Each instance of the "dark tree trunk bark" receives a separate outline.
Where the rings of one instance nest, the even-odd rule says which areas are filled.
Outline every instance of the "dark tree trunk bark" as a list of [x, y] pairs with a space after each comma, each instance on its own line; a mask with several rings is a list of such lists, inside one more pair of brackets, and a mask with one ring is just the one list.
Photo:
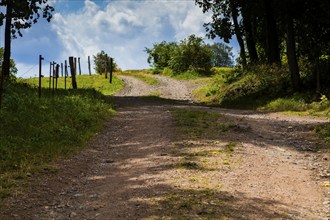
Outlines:
[[2, 99], [4, 91], [5, 85], [5, 83], [9, 77], [10, 71], [10, 65], [11, 45], [11, 32], [12, 12], [12, 8], [10, 3], [9, 2], [6, 9], [6, 13], [5, 32], [5, 38], [4, 53], [2, 67], [2, 71], [0, 83], [0, 108], [2, 104]]
[[246, 57], [244, 41], [242, 35], [241, 28], [240, 30], [239, 24], [237, 19], [238, 15], [238, 12], [236, 6], [233, 5], [233, 3], [230, 3], [231, 10], [232, 12], [232, 16], [234, 24], [234, 29], [237, 40], [240, 47], [240, 56], [242, 60], [242, 61], [243, 68], [246, 68], [247, 64]]
[[267, 39], [266, 38], [267, 44], [267, 55], [268, 63], [280, 63], [280, 52], [279, 45], [276, 22], [274, 16], [272, 6], [272, 1], [270, 0], [264, 0], [265, 16], [266, 25]]
[[5, 77], [9, 77], [10, 69], [10, 65], [11, 47], [11, 31], [12, 13], [12, 8], [10, 3], [8, 3], [6, 11], [6, 15], [5, 32], [5, 38], [4, 53], [2, 70], [3, 74]]
[[316, 88], [316, 93], [319, 94], [320, 94], [321, 90], [321, 84], [320, 69], [320, 62], [319, 57], [317, 57], [314, 62], [315, 62], [315, 72]]
[[287, 51], [288, 62], [291, 76], [291, 81], [293, 88], [294, 91], [297, 92], [301, 90], [301, 81], [299, 71], [298, 63], [296, 55], [295, 40], [293, 23], [293, 19], [290, 14], [291, 13], [288, 13], [287, 18], [287, 37], [286, 41]]
[[256, 48], [256, 45], [253, 32], [251, 20], [248, 14], [247, 14], [245, 6], [243, 4], [242, 9], [243, 25], [244, 25], [246, 40], [247, 48], [248, 50], [251, 63], [255, 63], [259, 61], [259, 59]]

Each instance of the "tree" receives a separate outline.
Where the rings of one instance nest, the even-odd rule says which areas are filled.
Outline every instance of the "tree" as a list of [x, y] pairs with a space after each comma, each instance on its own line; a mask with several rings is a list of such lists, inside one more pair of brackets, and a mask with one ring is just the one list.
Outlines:
[[154, 67], [156, 69], [164, 69], [164, 68], [169, 66], [169, 62], [171, 58], [172, 55], [177, 48], [178, 47], [177, 43], [173, 42], [168, 42], [164, 41], [162, 42], [153, 44], [153, 49], [145, 48], [145, 52], [149, 53], [148, 54], [148, 63]]
[[213, 39], [217, 37], [224, 40], [227, 43], [229, 43], [234, 33], [235, 34], [240, 47], [240, 56], [243, 67], [247, 66], [246, 54], [242, 28], [238, 21], [239, 13], [238, 6], [238, 2], [233, 0], [212, 0], [214, 1], [206, 0], [195, 0], [196, 4], [197, 4], [202, 8], [204, 13], [208, 11], [212, 11], [212, 22], [206, 23], [204, 25], [208, 34], [207, 36]]
[[309, 67], [309, 71], [314, 73], [314, 77], [316, 81], [316, 90], [320, 91], [323, 82], [325, 90], [326, 83], [330, 83], [330, 79], [329, 75], [330, 69], [330, 5], [328, 0], [231, 0], [195, 0], [196, 4], [202, 8], [203, 12], [210, 11], [212, 14], [212, 21], [205, 24], [207, 35], [213, 38], [218, 36], [228, 42], [234, 33], [241, 48], [240, 57], [243, 67], [245, 64], [245, 44], [247, 47], [248, 53], [246, 57], [247, 62], [252, 64], [261, 62], [271, 64], [281, 64], [282, 58], [287, 58], [287, 64], [289, 67], [293, 91], [299, 91], [309, 79], [306, 80], [306, 75], [311, 75], [304, 70], [304, 75], [305, 79], [301, 79], [299, 61], [299, 59], [307, 60], [313, 68]]
[[211, 51], [206, 45], [203, 39], [194, 35], [192, 35], [187, 38], [181, 41], [177, 49], [173, 53], [169, 62], [169, 67], [177, 73], [186, 72], [184, 71], [191, 70], [197, 72], [209, 72], [212, 66], [211, 57]]
[[211, 57], [212, 66], [217, 67], [229, 67], [233, 66], [233, 58], [232, 47], [230, 47], [222, 43], [215, 43], [213, 44], [208, 46], [212, 52]]
[[[252, 4], [251, 0], [246, 0], [241, 2], [241, 13], [244, 32], [246, 44], [247, 45], [248, 53], [250, 60], [252, 64], [259, 62], [259, 58], [256, 47], [256, 41], [255, 32], [252, 28], [257, 25], [254, 24], [256, 23], [253, 18], [256, 16], [252, 16], [251, 12], [258, 9], [255, 9], [255, 5]], [[254, 9], [252, 10], [251, 9], [252, 7]]]
[[274, 17], [273, 1], [271, 0], [263, 0], [263, 3], [265, 16], [266, 32], [267, 36], [266, 40], [267, 46], [267, 53], [268, 63], [272, 64], [273, 63], [280, 63], [280, 53], [278, 35], [276, 20], [275, 15]]
[[[16, 65], [13, 59], [10, 59], [10, 78], [14, 78], [17, 73], [18, 69], [17, 71]], [[4, 48], [0, 48], [0, 63], [3, 63]], [[0, 65], [0, 72], [2, 72], [2, 68]]]
[[148, 53], [148, 63], [156, 69], [161, 70], [165, 68], [169, 68], [178, 74], [188, 71], [192, 71], [203, 74], [206, 74], [210, 72], [211, 67], [216, 66], [233, 66], [233, 59], [232, 48], [222, 43], [217, 43], [210, 45], [204, 42], [203, 38], [194, 35], [190, 35], [189, 37], [179, 42], [168, 42], [164, 41], [160, 43], [155, 43], [151, 49], [147, 48], [145, 50], [146, 53]]
[[22, 36], [21, 30], [29, 28], [38, 21], [41, 15], [49, 22], [51, 19], [54, 8], [48, 4], [48, 0], [1, 0], [0, 5], [6, 7], [6, 13], [0, 12], [0, 25], [3, 25], [5, 20], [5, 41], [4, 54], [2, 66], [2, 71], [0, 87], [0, 106], [5, 81], [9, 78], [10, 72], [11, 41], [11, 37], [16, 38], [17, 35]]
[[[97, 53], [97, 55], [92, 57], [94, 58], [95, 70], [96, 72], [101, 75], [104, 73], [106, 74], [107, 66], [108, 65], [110, 65], [111, 59], [111, 57], [102, 50], [101, 52]], [[116, 64], [113, 59], [112, 68], [112, 70], [116, 70], [117, 68], [117, 64]]]

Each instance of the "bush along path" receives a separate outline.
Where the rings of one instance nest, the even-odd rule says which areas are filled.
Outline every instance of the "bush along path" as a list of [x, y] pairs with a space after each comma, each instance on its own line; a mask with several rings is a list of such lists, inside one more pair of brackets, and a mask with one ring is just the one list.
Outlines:
[[[190, 87], [183, 84], [171, 87], [171, 91], [166, 91], [162, 77], [157, 88], [125, 75], [124, 80], [128, 87], [117, 96], [112, 97], [117, 106], [118, 114], [109, 121], [101, 133], [90, 142], [85, 150], [64, 161], [60, 161], [42, 174], [31, 177], [30, 183], [15, 196], [7, 199], [1, 208], [0, 219], [326, 219], [330, 218], [329, 207], [329, 151], [313, 132], [314, 125], [330, 122], [325, 119], [291, 117], [274, 114], [264, 114], [250, 111], [228, 110], [193, 105], [188, 102], [168, 101], [176, 94], [185, 94], [190, 91]], [[141, 96], [153, 93], [155, 88], [163, 98], [148, 98]]]

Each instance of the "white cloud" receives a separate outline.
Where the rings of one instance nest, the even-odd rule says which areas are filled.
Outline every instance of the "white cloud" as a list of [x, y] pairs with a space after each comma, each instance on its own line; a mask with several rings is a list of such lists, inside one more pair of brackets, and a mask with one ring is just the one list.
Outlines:
[[143, 51], [145, 47], [150, 47], [152, 43], [164, 40], [168, 41], [181, 40], [192, 34], [196, 34], [203, 37], [205, 33], [203, 25], [210, 17], [203, 14], [200, 8], [196, 7], [193, 1], [109, 1], [106, 7], [100, 7], [95, 3], [90, 0], [85, 0], [83, 9], [78, 11], [64, 14], [57, 12], [54, 16], [52, 27], [63, 46], [61, 58], [66, 60], [68, 56], [78, 56], [86, 60], [88, 55], [94, 55], [101, 50], [105, 51], [115, 58], [119, 66], [124, 69], [147, 68], [146, 55]]

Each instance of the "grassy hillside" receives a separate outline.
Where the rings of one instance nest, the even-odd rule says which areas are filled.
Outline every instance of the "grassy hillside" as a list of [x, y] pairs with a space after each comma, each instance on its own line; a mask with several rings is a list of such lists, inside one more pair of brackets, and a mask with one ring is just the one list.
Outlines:
[[[115, 78], [112, 85], [101, 76], [78, 76], [77, 81], [79, 90], [70, 90], [58, 89], [53, 97], [52, 91], [48, 89], [48, 80], [43, 78], [43, 86], [41, 99], [38, 98], [38, 92], [35, 86], [38, 81], [35, 79], [19, 80], [20, 83], [12, 82], [7, 86], [0, 114], [1, 127], [0, 132], [0, 199], [9, 195], [15, 187], [28, 177], [48, 166], [49, 163], [65, 156], [82, 148], [87, 141], [101, 129], [104, 121], [115, 113], [109, 100], [104, 94], [111, 94], [119, 90], [123, 85], [121, 81]], [[58, 87], [63, 88], [63, 79], [60, 79]]]
[[[76, 78], [78, 88], [82, 88], [86, 89], [90, 88], [100, 92], [105, 95], [109, 95], [113, 94], [118, 91], [124, 87], [124, 83], [119, 79], [115, 76], [114, 76], [112, 84], [109, 83], [109, 79], [105, 79], [104, 75], [90, 75], [92, 76], [86, 75], [78, 75]], [[38, 78], [31, 78], [27, 79], [19, 79], [20, 82], [28, 83], [29, 85], [38, 86], [39, 84]], [[60, 77], [59, 79], [58, 77], [58, 84], [57, 88], [61, 89], [65, 89], [65, 81], [64, 77]], [[42, 87], [45, 88], [49, 88], [49, 77], [46, 77], [42, 78]], [[72, 89], [72, 80], [69, 76], [66, 80], [66, 87], [68, 89]], [[51, 79], [51, 87], [53, 82]]]

